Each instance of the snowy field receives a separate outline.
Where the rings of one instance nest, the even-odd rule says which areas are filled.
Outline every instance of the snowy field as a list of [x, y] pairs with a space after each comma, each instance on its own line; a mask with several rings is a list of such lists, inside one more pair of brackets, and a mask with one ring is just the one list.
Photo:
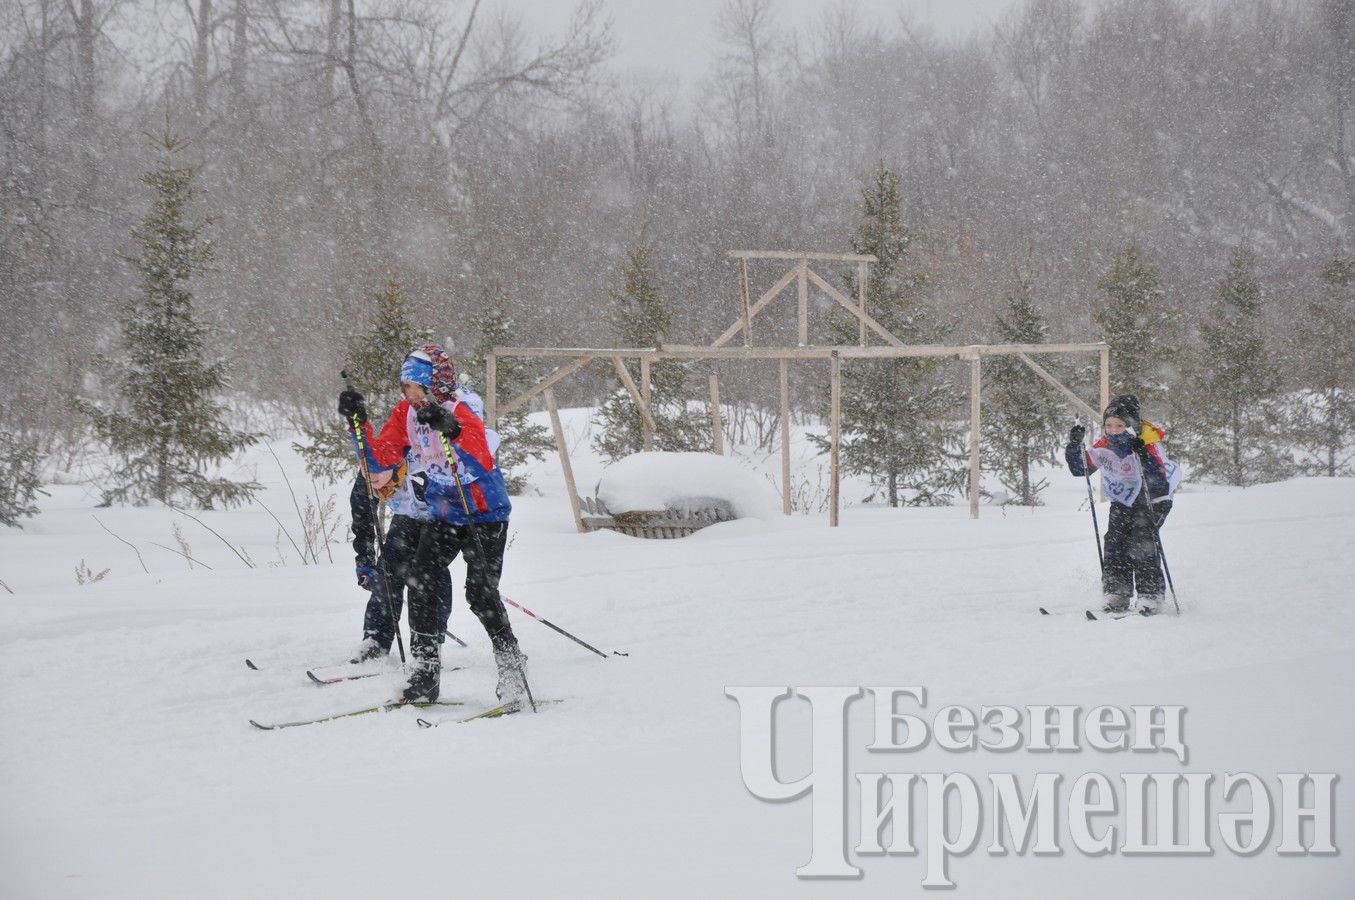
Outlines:
[[[673, 542], [574, 532], [555, 459], [533, 469], [537, 494], [516, 500], [503, 593], [603, 649], [630, 653], [604, 661], [511, 609], [537, 697], [569, 699], [538, 714], [422, 730], [409, 709], [266, 733], [247, 724], [345, 710], [392, 696], [400, 674], [323, 687], [307, 682], [305, 668], [346, 658], [359, 641], [364, 594], [354, 585], [351, 552], [342, 542], [306, 567], [261, 508], [203, 514], [203, 520], [257, 563], [252, 569], [201, 526], [164, 509], [92, 509], [98, 495], [86, 485], [56, 486], [24, 530], [0, 530], [0, 605], [0, 897], [41, 898], [458, 896], [463, 897], [918, 897], [928, 854], [850, 857], [864, 877], [834, 882], [796, 879], [811, 852], [811, 799], [772, 804], [751, 796], [740, 775], [740, 706], [724, 694], [729, 685], [923, 685], [928, 719], [943, 705], [1185, 705], [1186, 766], [1161, 753], [957, 753], [865, 754], [872, 732], [868, 702], [852, 705], [847, 745], [853, 771], [990, 773], [1177, 772], [1255, 772], [1274, 785], [1277, 772], [1355, 772], [1355, 609], [1355, 480], [1312, 478], [1242, 490], [1186, 484], [1163, 538], [1185, 616], [1088, 623], [1080, 611], [1097, 600], [1096, 561], [1083, 481], [1056, 473], [1042, 509], [921, 510], [849, 506], [833, 531], [822, 514], [730, 522]], [[948, 863], [958, 898], [1355, 897], [1355, 823], [1349, 781], [1336, 784], [1336, 856], [1278, 856], [1279, 830], [1256, 856], [1236, 856], [1214, 836], [1212, 856], [1086, 856], [1064, 837], [1060, 856], [989, 855], [993, 823], [984, 819], [975, 850]], [[461, 601], [461, 563], [451, 629], [471, 646], [446, 650], [443, 695], [474, 710], [492, 704], [494, 673], [486, 638]], [[807, 703], [783, 703], [777, 768], [783, 781], [799, 777], [810, 765]], [[244, 465], [269, 487], [262, 499], [296, 534], [296, 514], [274, 459], [259, 448]], [[602, 469], [582, 436], [586, 415], [567, 410], [580, 486], [593, 487]], [[297, 488], [311, 490], [286, 440], [272, 441]], [[826, 460], [800, 448], [798, 473], [813, 484]], [[170, 551], [176, 521], [202, 569]], [[82, 563], [103, 579], [79, 586], [74, 570]], [[927, 811], [913, 815], [921, 847]], [[850, 484], [843, 498], [856, 503], [866, 491]], [[853, 811], [848, 846], [858, 845]]]

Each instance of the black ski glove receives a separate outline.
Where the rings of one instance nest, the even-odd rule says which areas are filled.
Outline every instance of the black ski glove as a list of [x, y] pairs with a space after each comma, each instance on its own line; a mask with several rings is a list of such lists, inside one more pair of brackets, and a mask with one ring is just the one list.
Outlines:
[[352, 387], [347, 387], [339, 396], [338, 412], [344, 417], [346, 423], [352, 423], [354, 416], [357, 416], [359, 426], [369, 421], [364, 399], [362, 394]]
[[1069, 433], [1069, 442], [1075, 444], [1082, 444], [1085, 438], [1086, 428], [1080, 424], [1073, 426]]
[[421, 472], [409, 477], [409, 483], [416, 498], [420, 503], [427, 503], [426, 494], [427, 490], [428, 478], [426, 473]]
[[1130, 446], [1136, 454], [1142, 454], [1146, 452], [1146, 445], [1140, 436], [1135, 435], [1129, 439]]
[[1155, 526], [1160, 528], [1172, 507], [1172, 500], [1162, 500], [1162, 501], [1151, 504], [1150, 509], [1154, 519]]
[[419, 422], [428, 426], [434, 430], [442, 432], [451, 440], [457, 439], [461, 431], [461, 427], [453, 413], [440, 405], [435, 403], [427, 403], [418, 410], [416, 417]]

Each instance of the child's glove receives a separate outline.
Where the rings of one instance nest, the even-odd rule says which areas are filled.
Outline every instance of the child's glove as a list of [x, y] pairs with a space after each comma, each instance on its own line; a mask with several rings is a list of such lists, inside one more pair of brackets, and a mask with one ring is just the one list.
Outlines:
[[1082, 444], [1087, 430], [1080, 423], [1071, 428], [1069, 435], [1069, 442], [1075, 444]]
[[360, 588], [369, 591], [374, 591], [377, 583], [377, 572], [375, 566], [358, 564], [356, 568], [357, 582]]

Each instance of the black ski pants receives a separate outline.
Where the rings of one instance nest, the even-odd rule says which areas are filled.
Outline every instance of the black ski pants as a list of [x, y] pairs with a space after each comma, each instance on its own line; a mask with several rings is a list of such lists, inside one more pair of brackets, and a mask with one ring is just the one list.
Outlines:
[[426, 522], [421, 529], [416, 553], [407, 578], [410, 598], [410, 631], [426, 634], [438, 634], [437, 576], [440, 571], [444, 573], [458, 554], [463, 554], [467, 568], [465, 591], [467, 605], [480, 621], [496, 650], [516, 646], [516, 640], [498, 589], [507, 541], [508, 522], [484, 523], [474, 527], [453, 525], [442, 522]]
[[[378, 576], [376, 589], [371, 592], [364, 615], [364, 638], [371, 638], [388, 651], [394, 641], [394, 621], [398, 622], [404, 602], [405, 586], [418, 548], [423, 522], [407, 516], [393, 516], [382, 546], [381, 556], [385, 577]], [[445, 567], [434, 574], [434, 589], [436, 597], [436, 627], [427, 633], [441, 636], [446, 629], [453, 603], [453, 587], [449, 570]], [[390, 605], [387, 604], [387, 588], [390, 595]]]
[[[1136, 586], [1140, 597], [1162, 597], [1165, 593], [1165, 582], [1157, 548], [1157, 523], [1152, 509], [1141, 496], [1133, 508], [1117, 503], [1110, 503], [1109, 519], [1104, 544], [1103, 590], [1105, 594], [1126, 598], [1132, 597]], [[1158, 505], [1158, 512], [1164, 517], [1170, 506], [1166, 503]]]

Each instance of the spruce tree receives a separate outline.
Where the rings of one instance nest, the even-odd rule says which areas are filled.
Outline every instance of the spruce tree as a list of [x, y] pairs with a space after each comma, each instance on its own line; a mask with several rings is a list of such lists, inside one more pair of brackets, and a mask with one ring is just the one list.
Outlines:
[[[366, 333], [350, 337], [347, 342], [345, 367], [355, 388], [364, 395], [370, 417], [379, 426], [400, 399], [399, 378], [401, 365], [411, 349], [430, 340], [432, 331], [415, 325], [397, 273], [391, 272], [383, 289], [373, 296], [375, 307], [370, 327]], [[293, 446], [305, 460], [307, 471], [312, 477], [337, 479], [351, 476], [357, 463], [353, 441], [347, 426], [334, 412], [326, 416], [326, 424], [302, 429], [311, 443]]]
[[1286, 477], [1293, 469], [1281, 415], [1281, 375], [1278, 363], [1267, 349], [1261, 331], [1263, 292], [1255, 272], [1255, 258], [1251, 252], [1241, 248], [1232, 254], [1227, 272], [1219, 284], [1209, 321], [1201, 326], [1201, 346], [1188, 357], [1183, 393], [1175, 433], [1180, 454], [1190, 461], [1194, 475], [1241, 487]]
[[1095, 322], [1101, 326], [1112, 353], [1112, 393], [1137, 395], [1143, 407], [1167, 399], [1167, 387], [1163, 374], [1174, 354], [1173, 338], [1177, 330], [1176, 316], [1166, 307], [1158, 267], [1141, 259], [1138, 246], [1132, 242], [1113, 262], [1111, 268], [1098, 282], [1098, 289], [1105, 294], [1106, 302], [1094, 315]]
[[1303, 469], [1311, 474], [1333, 477], [1355, 475], [1352, 461], [1355, 457], [1355, 259], [1338, 253], [1320, 270], [1325, 292], [1309, 303], [1294, 332], [1298, 380], [1304, 389], [1299, 396], [1292, 422], [1292, 432], [1307, 457]]
[[[1016, 356], [1003, 355], [989, 358], [982, 369], [987, 387], [983, 408], [982, 425], [985, 462], [1013, 495], [1012, 504], [1031, 506], [1042, 505], [1038, 495], [1048, 484], [1047, 479], [1032, 477], [1032, 466], [1048, 457], [1050, 448], [1059, 442], [1061, 427], [1062, 401], [1047, 384]], [[1040, 344], [1048, 341], [1048, 329], [1035, 301], [1034, 285], [1025, 273], [1019, 273], [1016, 288], [1007, 298], [1007, 314], [996, 321], [998, 343]], [[1050, 365], [1041, 359], [1041, 365], [1047, 369]]]
[[196, 170], [177, 162], [185, 142], [168, 133], [156, 143], [164, 152], [157, 167], [141, 179], [155, 192], [151, 207], [133, 236], [140, 251], [128, 260], [140, 276], [140, 291], [120, 305], [119, 318], [122, 356], [115, 361], [103, 360], [113, 396], [110, 404], [83, 402], [79, 406], [91, 416], [97, 436], [108, 446], [116, 461], [106, 476], [102, 505], [125, 501], [140, 505], [152, 500], [167, 504], [189, 501], [205, 509], [220, 503], [228, 507], [246, 500], [259, 485], [209, 475], [206, 470], [256, 441], [259, 436], [231, 429], [226, 423], [226, 407], [215, 397], [228, 386], [225, 363], [204, 358], [208, 330], [194, 308], [190, 283], [208, 271], [214, 249], [204, 233], [208, 222], [189, 219], [195, 196]]
[[41, 490], [43, 482], [40, 473], [46, 459], [35, 439], [31, 440], [24, 435], [0, 429], [0, 524], [13, 527], [21, 527], [19, 520], [36, 514], [37, 508], [33, 502], [38, 493], [46, 493]]
[[[519, 495], [526, 486], [526, 477], [516, 470], [532, 459], [542, 459], [555, 445], [545, 426], [529, 422], [525, 410], [518, 409], [506, 416], [498, 417], [495, 428], [502, 441], [495, 457], [510, 493]], [[514, 343], [514, 324], [507, 311], [508, 299], [500, 286], [485, 292], [480, 310], [469, 321], [478, 334], [478, 341], [467, 362], [466, 373], [480, 385], [486, 384], [486, 361], [489, 352], [496, 346], [508, 346]], [[496, 360], [496, 396], [501, 399], [511, 398], [529, 389], [535, 381], [528, 367], [521, 358], [501, 357]]]
[[[619, 344], [624, 347], [656, 347], [662, 345], [670, 326], [670, 317], [661, 300], [658, 272], [653, 260], [654, 245], [650, 243], [647, 226], [642, 228], [635, 245], [627, 251], [622, 273], [623, 289], [609, 292], [615, 304], [610, 316], [610, 323]], [[651, 365], [651, 411], [655, 424], [653, 449], [664, 451], [703, 451], [710, 449], [710, 430], [703, 414], [689, 410], [684, 396], [687, 368], [682, 362], [662, 361]], [[595, 449], [613, 461], [641, 450], [643, 445], [643, 421], [638, 408], [626, 388], [619, 385], [597, 413], [602, 428], [594, 440]], [[642, 389], [638, 363], [627, 361], [626, 365], [636, 385]]]
[[[961, 404], [959, 394], [943, 380], [940, 361], [931, 357], [870, 360], [854, 360], [843, 366], [841, 408], [842, 423], [841, 450], [844, 471], [865, 476], [882, 490], [889, 505], [947, 505], [952, 495], [964, 489], [966, 471], [959, 459], [959, 435], [951, 428]], [[942, 340], [943, 332], [919, 298], [923, 280], [906, 265], [906, 257], [916, 235], [903, 223], [898, 177], [881, 163], [862, 192], [863, 216], [851, 243], [855, 253], [877, 256], [868, 276], [867, 289], [872, 317], [906, 344], [924, 344]], [[849, 344], [858, 342], [858, 320], [839, 315], [829, 323], [834, 343]], [[855, 277], [845, 279], [849, 297], [858, 291]], [[826, 450], [829, 440], [816, 437], [815, 442]], [[827, 394], [825, 390], [825, 420], [827, 416]]]

